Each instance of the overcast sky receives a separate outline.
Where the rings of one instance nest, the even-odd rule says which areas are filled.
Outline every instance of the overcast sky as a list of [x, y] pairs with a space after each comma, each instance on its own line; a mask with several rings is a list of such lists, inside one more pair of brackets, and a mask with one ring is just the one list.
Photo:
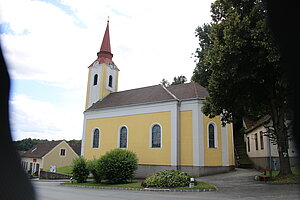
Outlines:
[[148, 0], [39, 0], [0, 0], [1, 43], [12, 81], [10, 101], [10, 115], [13, 137], [16, 141], [27, 137], [52, 140], [65, 139], [82, 139], [83, 115], [85, 102], [88, 67], [96, 58], [102, 41], [108, 16], [110, 20], [110, 32], [111, 48], [114, 55], [113, 60], [120, 70], [119, 75], [119, 91], [159, 84], [163, 77], [171, 82], [174, 76], [185, 75], [189, 82], [196, 64], [192, 55], [198, 46], [198, 41], [195, 35], [195, 28], [211, 21], [210, 14], [210, 5], [213, 0], [190, 0], [184, 1]]

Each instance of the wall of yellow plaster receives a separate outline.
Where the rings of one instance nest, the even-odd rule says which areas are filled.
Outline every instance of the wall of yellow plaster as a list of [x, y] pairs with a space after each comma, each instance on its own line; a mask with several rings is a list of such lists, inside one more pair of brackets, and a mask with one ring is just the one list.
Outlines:
[[[120, 127], [124, 125], [128, 126], [128, 149], [136, 153], [139, 160], [139, 164], [164, 165], [170, 165], [171, 143], [171, 139], [170, 135], [171, 131], [171, 127], [170, 112], [159, 112], [157, 113], [153, 113], [136, 115], [115, 117], [106, 118], [98, 119], [90, 119], [86, 121], [86, 140], [84, 152], [84, 157], [89, 160], [94, 158], [98, 158], [102, 155], [109, 151], [118, 147], [118, 132]], [[162, 148], [156, 149], [150, 148], [150, 129], [152, 124], [159, 123], [162, 127]], [[100, 128], [100, 148], [95, 149], [91, 148], [92, 136], [92, 132], [95, 127]]]
[[[50, 169], [50, 165], [55, 165], [57, 169], [58, 168], [72, 165], [73, 160], [79, 156], [71, 149], [71, 148], [66, 142], [62, 142], [59, 144], [54, 148], [47, 154], [44, 157], [43, 169]], [[60, 151], [61, 149], [65, 149], [65, 156], [60, 156]]]
[[110, 91], [106, 89], [106, 77], [107, 67], [109, 67], [105, 64], [103, 64], [102, 67], [102, 74], [100, 86], [100, 99], [102, 99], [107, 95], [111, 92]]
[[[222, 147], [221, 128], [221, 124], [220, 117], [218, 116], [212, 119], [204, 115], [203, 114], [204, 124], [204, 156], [205, 154], [204, 165], [207, 166], [222, 166]], [[208, 124], [208, 123], [213, 122], [216, 124], [217, 128], [218, 144], [217, 148], [208, 148]]]
[[181, 144], [180, 161], [181, 165], [190, 166], [194, 165], [193, 164], [193, 138], [192, 119], [192, 111], [181, 111], [180, 114], [180, 121], [181, 119], [180, 128], [180, 140]]

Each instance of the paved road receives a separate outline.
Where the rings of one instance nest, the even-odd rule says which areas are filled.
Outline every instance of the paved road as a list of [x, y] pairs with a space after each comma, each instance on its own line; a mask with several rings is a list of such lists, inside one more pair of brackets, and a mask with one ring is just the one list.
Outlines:
[[191, 193], [185, 192], [181, 193], [177, 192], [155, 192], [133, 191], [103, 190], [98, 189], [80, 188], [67, 187], [59, 185], [57, 182], [34, 182], [38, 197], [41, 200], [120, 200], [150, 200], [154, 199], [159, 200], [159, 199], [168, 200], [195, 200], [193, 199], [210, 200], [220, 199], [224, 200], [239, 199], [255, 200], [260, 199], [276, 199], [286, 199], [293, 200], [300, 199], [299, 184], [281, 185], [273, 185], [261, 183], [254, 181], [253, 178], [257, 171], [244, 169], [237, 169], [237, 170], [229, 173], [209, 176], [199, 178], [199, 180], [214, 184], [220, 189], [215, 192], [201, 192], [199, 193], [195, 192]]

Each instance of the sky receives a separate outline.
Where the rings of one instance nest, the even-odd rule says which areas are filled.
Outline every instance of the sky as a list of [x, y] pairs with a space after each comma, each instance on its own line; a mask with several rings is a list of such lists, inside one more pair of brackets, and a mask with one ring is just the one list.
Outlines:
[[13, 140], [19, 140], [29, 138], [54, 140], [65, 139], [81, 139], [83, 128], [83, 116], [87, 83], [88, 67], [97, 57], [97, 53], [100, 49], [108, 17], [109, 21], [111, 49], [114, 56], [113, 61], [120, 68], [118, 86], [119, 91], [154, 85], [158, 84], [164, 78], [171, 82], [175, 76], [184, 75], [190, 81], [195, 65], [195, 59], [192, 55], [199, 45], [195, 33], [195, 28], [211, 21], [210, 12], [210, 6], [213, 0], [191, 0], [185, 1], [163, 0], [59, 0], [0, 0], [0, 41], [11, 79], [10, 108], [10, 118]]

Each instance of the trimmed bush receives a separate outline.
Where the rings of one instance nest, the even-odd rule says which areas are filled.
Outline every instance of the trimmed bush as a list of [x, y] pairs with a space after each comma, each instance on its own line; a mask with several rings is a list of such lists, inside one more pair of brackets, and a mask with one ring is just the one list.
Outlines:
[[98, 160], [94, 159], [94, 160], [87, 161], [87, 167], [90, 173], [92, 173], [94, 179], [97, 183], [101, 183], [102, 177], [99, 173], [98, 174], [96, 169]]
[[97, 162], [96, 170], [97, 174], [107, 180], [111, 183], [126, 183], [128, 179], [129, 180], [133, 178], [135, 170], [137, 169], [137, 164], [138, 160], [136, 154], [130, 151], [126, 150], [119, 149], [115, 149], [108, 152], [100, 158]]
[[189, 185], [189, 179], [190, 177], [187, 173], [179, 171], [180, 170], [164, 170], [166, 171], [161, 171], [154, 174], [150, 176], [145, 179], [144, 184], [148, 187], [156, 187], [165, 188], [180, 187], [184, 187]]
[[72, 171], [73, 177], [78, 183], [82, 183], [87, 181], [86, 180], [89, 174], [89, 170], [87, 168], [86, 162], [84, 158], [83, 157], [79, 157], [73, 160], [73, 167]]

